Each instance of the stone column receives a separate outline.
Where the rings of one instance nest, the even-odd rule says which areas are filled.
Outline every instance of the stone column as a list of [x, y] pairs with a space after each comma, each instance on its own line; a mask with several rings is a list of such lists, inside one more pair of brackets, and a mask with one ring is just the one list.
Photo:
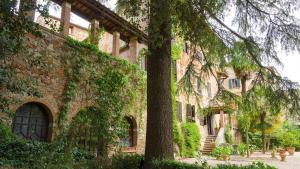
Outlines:
[[99, 40], [98, 34], [99, 26], [99, 21], [95, 19], [94, 18], [91, 22], [91, 34], [92, 32], [91, 39], [92, 37], [91, 41], [92, 43], [98, 46]]
[[137, 63], [138, 51], [138, 42], [137, 37], [131, 37], [130, 39], [129, 46], [130, 50], [129, 61], [132, 63]]
[[119, 56], [120, 48], [120, 33], [118, 32], [113, 32], [113, 38], [112, 51], [112, 55], [117, 56]]
[[[36, 0], [20, 0], [20, 12], [25, 12], [25, 14], [28, 18], [29, 19], [33, 21], [34, 21], [35, 17], [35, 10], [36, 4]], [[27, 9], [32, 9], [30, 10]]]
[[61, 28], [62, 28], [61, 32], [64, 36], [68, 36], [69, 34], [70, 23], [71, 9], [71, 3], [66, 1], [65, 0], [62, 4], [61, 19]]
[[224, 116], [224, 111], [222, 110], [220, 110], [220, 127], [223, 128], [225, 127], [225, 125], [224, 122], [225, 124], [224, 118], [225, 114]]

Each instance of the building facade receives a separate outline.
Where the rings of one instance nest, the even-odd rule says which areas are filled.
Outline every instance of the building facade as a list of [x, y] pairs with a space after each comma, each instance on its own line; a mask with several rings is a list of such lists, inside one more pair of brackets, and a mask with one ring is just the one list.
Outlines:
[[[139, 64], [142, 69], [146, 70], [146, 59], [142, 56], [142, 52], [147, 46], [147, 35], [133, 26], [125, 20], [98, 2], [91, 0], [71, 1], [55, 0], [53, 1], [62, 7], [61, 18], [50, 16], [50, 20], [57, 25], [53, 26], [60, 31], [54, 32], [49, 30], [50, 28], [45, 18], [39, 16], [36, 22], [41, 25], [41, 28], [46, 37], [45, 39], [40, 39], [32, 35], [28, 35], [27, 42], [29, 52], [34, 52], [37, 57], [47, 53], [47, 57], [45, 61], [50, 68], [46, 71], [39, 67], [28, 68], [27, 64], [21, 56], [17, 57], [13, 64], [20, 78], [30, 76], [37, 81], [37, 86], [43, 94], [41, 98], [27, 95], [22, 95], [16, 96], [21, 101], [11, 105], [10, 109], [17, 114], [11, 123], [13, 132], [26, 138], [44, 141], [52, 141], [59, 131], [57, 124], [60, 111], [63, 101], [63, 94], [66, 87], [67, 78], [64, 69], [64, 63], [61, 57], [67, 53], [63, 46], [66, 41], [65, 37], [70, 36], [75, 39], [81, 41], [89, 40], [96, 45], [103, 51], [109, 53], [126, 60], [133, 64]], [[222, 104], [216, 104], [211, 101], [216, 94], [218, 89], [216, 79], [211, 75], [204, 79], [192, 79], [193, 86], [200, 96], [200, 100], [192, 95], [188, 97], [184, 92], [179, 92], [176, 98], [177, 102], [177, 115], [178, 119], [181, 123], [190, 122], [196, 123], [200, 129], [201, 135], [201, 148], [204, 149], [208, 139], [212, 136], [217, 137], [219, 130], [230, 123], [232, 127], [236, 142], [240, 142], [240, 136], [238, 132], [238, 126], [234, 116], [229, 116], [227, 112], [223, 109]], [[128, 112], [126, 119], [129, 125], [128, 132], [128, 138], [122, 140], [122, 144], [126, 146], [122, 151], [143, 153], [145, 144], [146, 122], [146, 113], [144, 109], [143, 117], [137, 117], [136, 112]], [[88, 107], [94, 105], [89, 97], [92, 93], [88, 93], [82, 89], [76, 96], [72, 103], [68, 118], [71, 121], [82, 108]], [[185, 75], [187, 65], [191, 62], [191, 53], [186, 46], [181, 55], [180, 59], [176, 61], [175, 67], [175, 71], [177, 82]], [[232, 69], [228, 68], [225, 73], [227, 78], [223, 81], [224, 87], [238, 94], [241, 92], [241, 85], [239, 80]], [[70, 22], [71, 11], [90, 21], [90, 27], [87, 28]], [[204, 108], [214, 108], [210, 115], [204, 116], [198, 112]], [[201, 69], [202, 63], [198, 61], [197, 68]], [[87, 8], [91, 5], [95, 5], [95, 8]], [[203, 57], [200, 52], [198, 57]], [[30, 17], [34, 19], [32, 12]], [[99, 31], [101, 31], [101, 36], [98, 35]]]

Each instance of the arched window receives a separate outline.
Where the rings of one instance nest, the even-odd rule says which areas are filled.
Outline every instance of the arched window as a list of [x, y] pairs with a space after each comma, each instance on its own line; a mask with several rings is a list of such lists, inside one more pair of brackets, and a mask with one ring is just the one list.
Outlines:
[[39, 104], [37, 103], [27, 103], [23, 105], [16, 111], [15, 119], [14, 117], [13, 124], [13, 133], [19, 136], [29, 139], [41, 141], [46, 141], [48, 136], [49, 120], [48, 114], [45, 108]]
[[135, 121], [133, 117], [125, 117], [124, 121], [126, 125], [123, 125], [126, 127], [124, 131], [126, 132], [122, 135], [121, 140], [121, 146], [124, 147], [135, 147], [137, 143], [137, 128], [136, 128], [137, 126]]

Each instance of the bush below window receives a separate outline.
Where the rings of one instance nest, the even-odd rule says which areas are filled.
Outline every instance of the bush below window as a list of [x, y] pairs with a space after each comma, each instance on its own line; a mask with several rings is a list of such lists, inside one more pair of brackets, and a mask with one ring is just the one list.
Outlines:
[[196, 123], [187, 123], [183, 125], [184, 136], [186, 145], [186, 156], [189, 157], [195, 157], [196, 154], [197, 156], [197, 153], [200, 147], [200, 131]]

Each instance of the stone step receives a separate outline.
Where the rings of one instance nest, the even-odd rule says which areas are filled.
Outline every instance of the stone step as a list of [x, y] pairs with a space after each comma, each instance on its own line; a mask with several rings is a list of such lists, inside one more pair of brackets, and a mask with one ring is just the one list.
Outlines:
[[215, 141], [216, 137], [215, 135], [208, 135], [205, 140], [203, 149], [200, 151], [204, 154], [210, 154], [212, 151], [211, 143], [214, 141]]

